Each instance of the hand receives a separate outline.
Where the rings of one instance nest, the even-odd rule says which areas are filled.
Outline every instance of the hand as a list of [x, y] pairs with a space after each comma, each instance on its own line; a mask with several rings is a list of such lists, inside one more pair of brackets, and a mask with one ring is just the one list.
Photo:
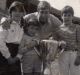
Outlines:
[[77, 56], [74, 63], [75, 66], [79, 66], [80, 64], [80, 56]]
[[10, 64], [14, 64], [15, 62], [13, 58], [11, 57], [8, 58], [8, 63]]
[[9, 16], [8, 18], [3, 17], [1, 20], [1, 24], [4, 24], [2, 25], [7, 24], [8, 25], [9, 24], [13, 21], [12, 20]]
[[40, 45], [39, 44], [41, 40], [37, 39], [33, 39], [34, 42], [35, 40], [36, 44]]
[[38, 45], [38, 41], [33, 39], [33, 40], [30, 41], [27, 46], [29, 48], [34, 47]]
[[8, 58], [8, 63], [11, 64], [17, 63], [15, 62], [19, 60], [19, 58], [15, 57], [13, 58], [11, 57]]
[[18, 57], [15, 57], [12, 59], [16, 62], [20, 60]]
[[62, 49], [64, 49], [66, 46], [66, 42], [64, 41], [60, 41], [59, 43], [59, 47]]

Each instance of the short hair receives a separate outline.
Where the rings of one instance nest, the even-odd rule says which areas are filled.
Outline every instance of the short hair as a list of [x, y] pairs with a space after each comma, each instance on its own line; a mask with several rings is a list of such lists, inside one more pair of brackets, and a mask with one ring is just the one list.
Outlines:
[[73, 17], [74, 13], [74, 11], [72, 7], [70, 6], [66, 6], [62, 9], [61, 14], [62, 15], [65, 13], [71, 13]]
[[44, 9], [49, 9], [49, 11], [51, 7], [50, 4], [46, 1], [40, 1], [38, 5], [37, 10]]
[[17, 11], [16, 6], [18, 8], [20, 12], [25, 12], [25, 11], [23, 3], [18, 1], [15, 1], [10, 5], [9, 10], [9, 14], [13, 13], [11, 12], [13, 11]]
[[30, 26], [35, 26], [40, 28], [39, 21], [38, 23], [37, 19], [30, 19], [26, 22], [24, 19], [25, 23], [23, 27], [24, 33], [28, 32], [29, 25]]

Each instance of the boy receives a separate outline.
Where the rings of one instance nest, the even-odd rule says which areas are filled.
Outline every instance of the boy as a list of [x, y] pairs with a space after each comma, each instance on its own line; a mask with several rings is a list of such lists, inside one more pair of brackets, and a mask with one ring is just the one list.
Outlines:
[[19, 48], [19, 52], [18, 53], [17, 58], [22, 59], [22, 63], [23, 75], [40, 75], [41, 73], [41, 63], [42, 65], [41, 60], [42, 59], [40, 59], [38, 54], [37, 51], [38, 53], [36, 46], [38, 45], [37, 41], [39, 40], [38, 33], [38, 32], [40, 28], [37, 24], [38, 23], [34, 23], [36, 22], [32, 19], [30, 19], [28, 23], [26, 23], [28, 24], [24, 26], [24, 34]]
[[78, 65], [77, 67], [75, 63], [74, 65], [75, 60], [77, 56], [78, 51], [79, 53], [80, 47], [80, 40], [79, 42], [80, 38], [80, 26], [72, 23], [73, 18], [74, 14], [74, 11], [72, 7], [70, 6], [65, 6], [62, 10], [62, 14], [61, 15], [63, 20], [63, 24], [60, 26], [60, 30], [56, 31], [58, 32], [57, 35], [57, 39], [59, 40], [63, 40], [66, 44], [65, 46], [65, 44], [60, 48], [64, 49], [63, 53], [60, 55], [59, 60], [60, 74], [63, 75], [80, 75], [80, 69], [78, 68], [80, 68]]

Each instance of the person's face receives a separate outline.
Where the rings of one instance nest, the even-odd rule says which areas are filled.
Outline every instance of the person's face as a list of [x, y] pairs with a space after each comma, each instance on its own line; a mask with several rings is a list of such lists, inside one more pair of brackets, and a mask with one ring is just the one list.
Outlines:
[[28, 28], [28, 33], [31, 35], [36, 35], [36, 34], [38, 31], [38, 27], [36, 26], [30, 25]]
[[49, 9], [39, 9], [38, 14], [39, 21], [45, 23], [47, 22], [49, 13]]
[[64, 23], [71, 23], [73, 18], [73, 15], [70, 13], [63, 13], [62, 18]]
[[16, 21], [20, 21], [21, 17], [25, 14], [23, 12], [13, 11], [12, 12], [12, 19]]

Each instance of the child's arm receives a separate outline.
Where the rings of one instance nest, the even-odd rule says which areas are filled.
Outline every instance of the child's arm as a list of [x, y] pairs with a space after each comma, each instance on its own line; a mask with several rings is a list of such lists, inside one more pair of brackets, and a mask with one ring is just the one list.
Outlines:
[[25, 36], [23, 36], [18, 49], [19, 49], [18, 54], [17, 53], [16, 58], [21, 59], [23, 55], [27, 49], [26, 45], [25, 47], [26, 43], [25, 45], [26, 41], [25, 38], [23, 37]]

